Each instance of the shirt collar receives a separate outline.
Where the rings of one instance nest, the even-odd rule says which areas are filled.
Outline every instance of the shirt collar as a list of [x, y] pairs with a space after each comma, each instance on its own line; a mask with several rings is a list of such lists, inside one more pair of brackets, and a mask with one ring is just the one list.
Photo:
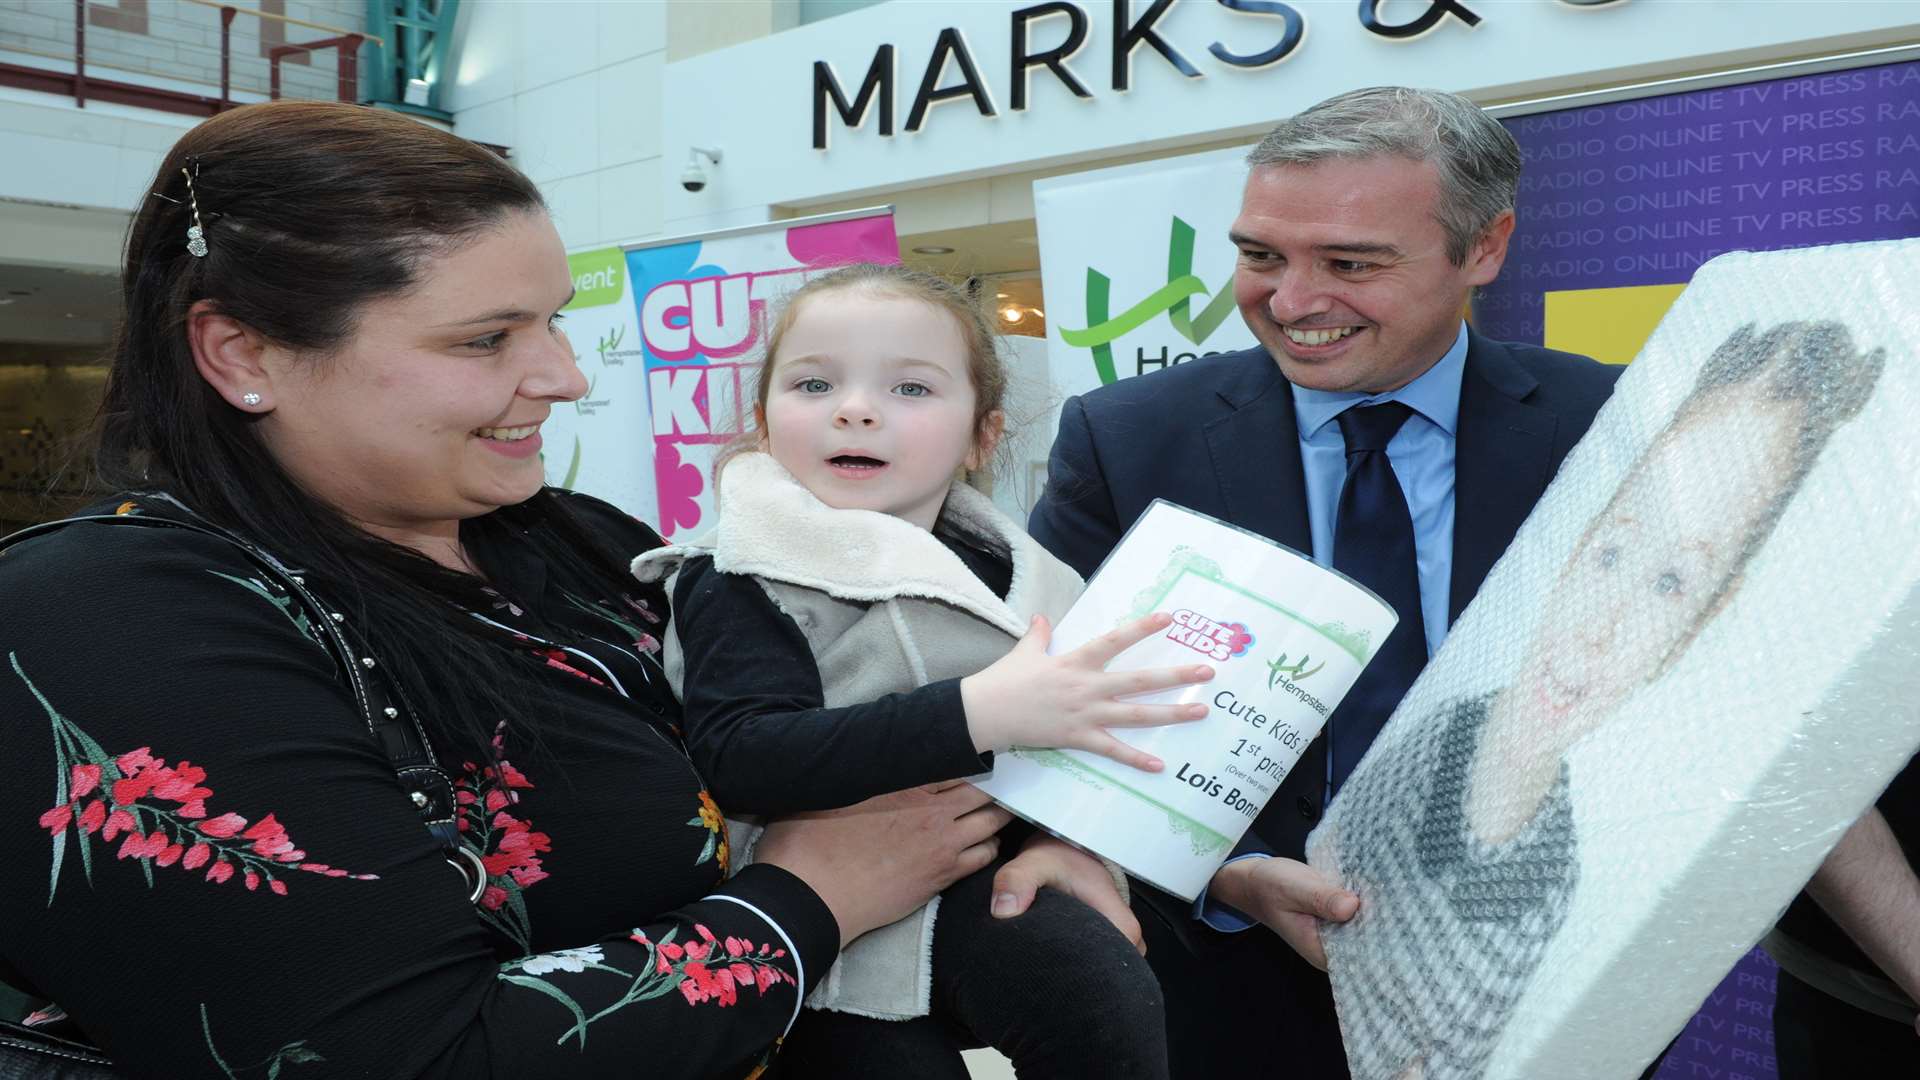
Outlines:
[[1291, 389], [1298, 430], [1302, 439], [1311, 439], [1327, 424], [1353, 405], [1397, 401], [1410, 407], [1450, 436], [1455, 434], [1468, 340], [1467, 326], [1463, 321], [1453, 344], [1433, 366], [1404, 387], [1382, 394], [1323, 391], [1292, 385]]

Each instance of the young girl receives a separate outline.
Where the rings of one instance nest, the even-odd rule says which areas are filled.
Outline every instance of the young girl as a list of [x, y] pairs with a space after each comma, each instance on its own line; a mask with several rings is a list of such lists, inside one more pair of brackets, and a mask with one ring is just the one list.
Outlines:
[[[720, 804], [746, 813], [777, 814], [845, 806], [880, 793], [987, 772], [991, 753], [1014, 745], [1077, 746], [1149, 770], [1161, 763], [1113, 738], [1104, 727], [1168, 723], [1204, 715], [1204, 706], [1137, 706], [1114, 697], [1209, 678], [1207, 667], [1108, 675], [1101, 668], [1123, 648], [1166, 624], [1156, 615], [1059, 658], [1045, 655], [1046, 628], [1080, 592], [1081, 580], [955, 476], [984, 465], [1001, 431], [1004, 375], [985, 316], [963, 291], [933, 276], [896, 266], [858, 264], [819, 277], [796, 292], [770, 332], [755, 405], [756, 430], [719, 473], [720, 526], [705, 543], [644, 554], [634, 569], [646, 581], [673, 575], [673, 637], [666, 643], [669, 673], [684, 687], [688, 747]], [[853, 943], [818, 992], [788, 1041], [781, 1075], [966, 1077], [954, 1041], [979, 1040], [1008, 1053], [1022, 1076], [1166, 1077], [1163, 1004], [1151, 972], [1117, 928], [1078, 899], [1045, 889], [1025, 915], [1000, 921], [989, 915], [992, 866], [955, 885], [921, 912]]]

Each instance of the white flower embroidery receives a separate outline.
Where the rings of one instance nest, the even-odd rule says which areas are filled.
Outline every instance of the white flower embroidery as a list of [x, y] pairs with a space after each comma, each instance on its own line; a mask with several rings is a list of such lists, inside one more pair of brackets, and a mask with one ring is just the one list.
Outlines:
[[528, 974], [539, 975], [557, 971], [577, 973], [585, 971], [588, 964], [598, 964], [604, 961], [602, 946], [595, 946], [563, 950], [531, 956], [519, 963], [521, 970]]

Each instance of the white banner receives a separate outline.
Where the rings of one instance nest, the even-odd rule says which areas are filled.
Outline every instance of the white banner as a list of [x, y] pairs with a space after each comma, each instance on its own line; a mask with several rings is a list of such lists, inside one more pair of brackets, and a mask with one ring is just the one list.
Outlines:
[[1238, 212], [1246, 172], [1244, 148], [1233, 148], [1035, 181], [1034, 193], [1044, 289], [1049, 315], [1048, 357], [1052, 381], [1063, 396], [1078, 394], [1119, 379], [1220, 352], [1243, 349], [1257, 344], [1232, 303], [1232, 273], [1237, 252], [1226, 236]]
[[651, 443], [647, 436], [647, 396], [637, 313], [624, 252], [618, 247], [605, 247], [568, 254], [576, 295], [564, 312], [563, 328], [590, 388], [580, 401], [556, 404], [542, 430], [547, 483], [593, 495], [651, 522], [656, 499]]

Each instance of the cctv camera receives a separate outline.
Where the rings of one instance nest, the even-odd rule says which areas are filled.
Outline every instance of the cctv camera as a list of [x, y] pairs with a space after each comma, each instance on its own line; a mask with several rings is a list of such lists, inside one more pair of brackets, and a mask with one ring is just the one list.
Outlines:
[[720, 164], [723, 156], [721, 149], [695, 146], [690, 148], [689, 159], [680, 176], [681, 186], [689, 192], [697, 193], [705, 188], [708, 182], [707, 172], [701, 161], [702, 156], [706, 158], [716, 167]]

